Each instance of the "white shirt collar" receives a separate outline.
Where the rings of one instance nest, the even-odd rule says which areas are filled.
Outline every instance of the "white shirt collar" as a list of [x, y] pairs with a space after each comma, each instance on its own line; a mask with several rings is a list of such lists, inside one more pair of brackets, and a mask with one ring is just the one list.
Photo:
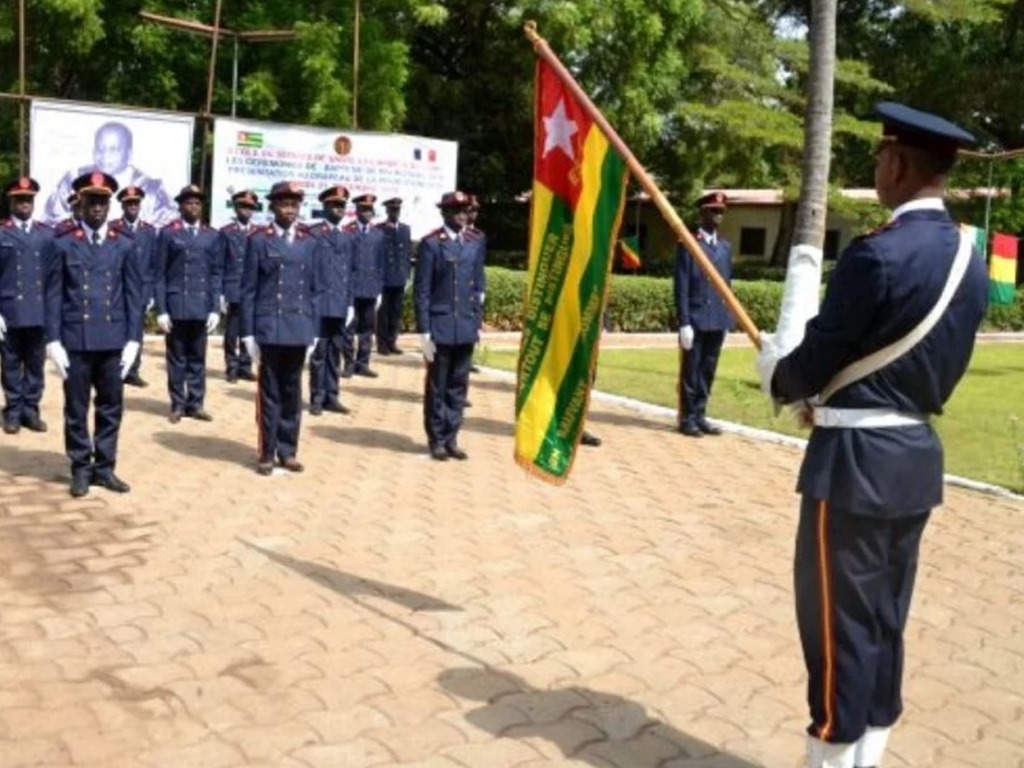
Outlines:
[[946, 209], [942, 198], [938, 197], [926, 197], [908, 201], [892, 211], [890, 221], [894, 221], [904, 214], [915, 211], [945, 211]]
[[446, 225], [443, 228], [450, 238], [457, 241], [461, 241], [462, 237], [461, 237], [465, 229], [461, 231], [457, 232], [451, 229]]
[[31, 231], [32, 227], [32, 219], [24, 220], [20, 219], [12, 215], [12, 220], [18, 229], [24, 231]]
[[294, 240], [295, 226], [294, 224], [287, 230], [279, 226], [275, 219], [273, 223], [273, 228], [278, 237], [283, 237], [289, 240]]
[[717, 232], [710, 232], [706, 230], [702, 227], [700, 227], [699, 230], [704, 235], [704, 239], [709, 243], [713, 245], [717, 242]]
[[80, 225], [85, 232], [87, 241], [92, 244], [94, 231], [99, 234], [100, 243], [106, 242], [107, 234], [108, 225], [105, 221], [97, 230], [92, 230], [83, 220]]
[[236, 216], [234, 220], [240, 229], [240, 230], [244, 232], [248, 232], [252, 227], [252, 222], [246, 223], [241, 222]]

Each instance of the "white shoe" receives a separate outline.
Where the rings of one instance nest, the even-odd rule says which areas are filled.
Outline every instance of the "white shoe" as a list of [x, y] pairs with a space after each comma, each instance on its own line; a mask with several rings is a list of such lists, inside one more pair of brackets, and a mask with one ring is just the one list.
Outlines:
[[855, 768], [855, 758], [856, 744], [835, 744], [822, 741], [812, 737], [808, 737], [807, 750], [807, 768]]
[[868, 727], [864, 734], [855, 745], [855, 759], [854, 764], [856, 768], [880, 768], [891, 730], [891, 727]]

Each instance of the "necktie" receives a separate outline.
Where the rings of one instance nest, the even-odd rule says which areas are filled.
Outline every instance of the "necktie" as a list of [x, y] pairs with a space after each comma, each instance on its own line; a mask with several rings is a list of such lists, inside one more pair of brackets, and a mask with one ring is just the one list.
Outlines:
[[97, 230], [92, 233], [92, 245], [100, 245], [100, 234]]
[[193, 226], [191, 227], [190, 228], [190, 233], [193, 238], [197, 236], [197, 227]]
[[22, 229], [25, 234], [29, 234], [30, 226], [28, 222], [23, 222], [22, 225]]

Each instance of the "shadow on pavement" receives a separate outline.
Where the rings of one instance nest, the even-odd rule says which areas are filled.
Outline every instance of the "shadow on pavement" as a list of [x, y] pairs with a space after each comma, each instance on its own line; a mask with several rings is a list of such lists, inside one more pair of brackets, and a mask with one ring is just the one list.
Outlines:
[[511, 422], [501, 421], [484, 417], [468, 416], [463, 420], [463, 429], [474, 432], [495, 436], [514, 436], [514, 426]]
[[371, 385], [347, 384], [341, 384], [341, 394], [343, 399], [347, 396], [358, 398], [374, 398], [384, 400], [397, 400], [405, 402], [421, 404], [423, 400], [423, 391], [402, 390], [388, 387], [375, 387]]
[[135, 396], [127, 395], [124, 399], [124, 407], [126, 416], [130, 418], [130, 414], [134, 412], [139, 412], [166, 418], [169, 414], [171, 410], [169, 400], [151, 396]]
[[324, 424], [316, 424], [309, 427], [309, 431], [327, 440], [339, 443], [367, 448], [377, 448], [390, 451], [415, 454], [425, 454], [427, 450], [425, 442], [419, 443], [405, 435], [386, 431], [362, 427], [331, 426]]
[[350, 574], [329, 566], [293, 557], [286, 554], [266, 549], [241, 538], [236, 538], [243, 545], [262, 554], [269, 559], [348, 598], [369, 597], [379, 598], [403, 607], [413, 612], [430, 611], [462, 611], [460, 607], [426, 594], [392, 584]]
[[507, 381], [498, 380], [494, 379], [482, 378], [486, 374], [471, 377], [469, 386], [470, 392], [476, 388], [487, 390], [501, 392], [513, 392], [515, 388], [514, 383]]
[[63, 444], [59, 432], [53, 451], [43, 451], [32, 449], [22, 449], [17, 446], [18, 436], [3, 436], [3, 444], [0, 444], [0, 465], [4, 472], [14, 475], [21, 475], [34, 478], [44, 482], [64, 482], [70, 480], [70, 469], [68, 460], [59, 447]]
[[[256, 456], [255, 436], [252, 445], [221, 437], [203, 434], [190, 434], [183, 432], [160, 431], [153, 434], [154, 441], [171, 450], [190, 457], [221, 461], [250, 467], [254, 464]], [[187, 429], [193, 422], [188, 419], [183, 419], [178, 426]]]
[[568, 758], [593, 766], [629, 766], [633, 768], [656, 768], [667, 763], [680, 768], [687, 765], [721, 768], [760, 768], [756, 763], [722, 752], [717, 748], [649, 715], [640, 704], [618, 695], [575, 686], [550, 690], [536, 689], [515, 675], [488, 668], [463, 667], [447, 670], [439, 676], [439, 682], [443, 689], [463, 699], [481, 702], [481, 706], [464, 715], [469, 723], [499, 738], [526, 739], [544, 739], [551, 742]]
[[640, 427], [658, 431], [676, 431], [675, 421], [654, 419], [640, 414], [615, 413], [596, 410], [592, 410], [588, 412], [586, 420], [588, 424], [604, 424], [616, 426], [635, 427]]

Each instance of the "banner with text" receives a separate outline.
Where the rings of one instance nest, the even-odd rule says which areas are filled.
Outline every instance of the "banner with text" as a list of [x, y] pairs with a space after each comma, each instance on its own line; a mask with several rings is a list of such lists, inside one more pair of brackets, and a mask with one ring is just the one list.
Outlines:
[[[314, 223], [323, 217], [317, 195], [332, 185], [344, 185], [353, 197], [366, 193], [377, 195], [377, 220], [383, 220], [384, 212], [381, 202], [392, 197], [403, 198], [402, 220], [410, 225], [413, 237], [418, 238], [439, 226], [441, 222], [437, 204], [444, 192], [456, 189], [457, 142], [399, 134], [364, 133], [342, 130], [227, 119], [217, 119], [214, 128], [214, 154], [210, 217], [213, 227], [229, 222], [232, 215], [230, 197], [234, 192], [246, 189], [254, 190], [262, 199], [276, 181], [294, 181], [306, 192], [300, 216], [306, 223]], [[267, 221], [266, 202], [260, 221]], [[345, 221], [354, 215], [351, 204]]]
[[[190, 181], [194, 117], [167, 112], [117, 109], [82, 103], [59, 102], [38, 99], [31, 102], [30, 147], [30, 169], [41, 188], [34, 215], [50, 224], [67, 217], [71, 211], [67, 203], [73, 180], [80, 175], [97, 169], [112, 175], [121, 187], [132, 184], [141, 187], [145, 194], [140, 213], [142, 219], [160, 227], [177, 217], [177, 207], [172, 198]], [[111, 209], [110, 218], [120, 217], [120, 210], [115, 201]]]

